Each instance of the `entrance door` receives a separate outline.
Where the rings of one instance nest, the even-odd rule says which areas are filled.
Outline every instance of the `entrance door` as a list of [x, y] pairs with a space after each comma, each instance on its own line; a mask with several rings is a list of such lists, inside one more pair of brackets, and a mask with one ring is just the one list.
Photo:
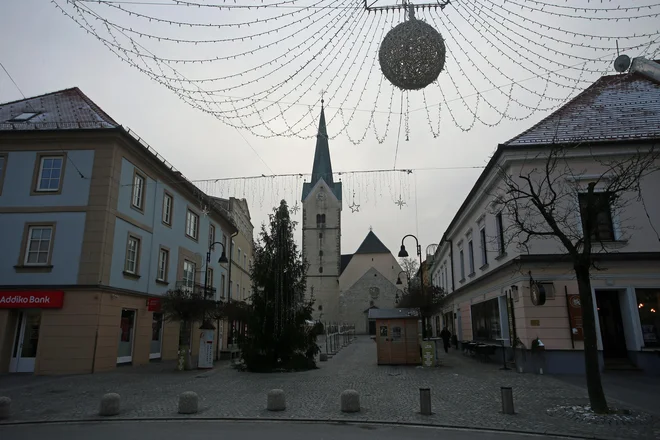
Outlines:
[[627, 358], [627, 351], [623, 324], [619, 300], [619, 291], [615, 290], [601, 290], [596, 292], [596, 298], [601, 335], [603, 347], [603, 358]]
[[152, 328], [152, 336], [150, 344], [150, 359], [160, 359], [162, 355], [162, 346], [163, 324], [163, 317], [162, 313], [153, 313]]
[[391, 364], [391, 355], [390, 334], [390, 330], [388, 325], [388, 321], [384, 320], [379, 320], [377, 323], [377, 352], [378, 364]]
[[9, 372], [15, 372], [19, 373], [26, 372], [34, 372], [39, 334], [41, 314], [40, 311], [19, 312], [15, 335], [12, 356], [10, 360]]
[[119, 333], [119, 338], [117, 362], [119, 364], [132, 362], [132, 353], [134, 336], [135, 316], [135, 310], [122, 309]]
[[391, 363], [397, 365], [406, 364], [406, 346], [404, 322], [403, 320], [390, 320], [389, 323], [390, 336], [391, 350], [390, 349], [391, 357]]

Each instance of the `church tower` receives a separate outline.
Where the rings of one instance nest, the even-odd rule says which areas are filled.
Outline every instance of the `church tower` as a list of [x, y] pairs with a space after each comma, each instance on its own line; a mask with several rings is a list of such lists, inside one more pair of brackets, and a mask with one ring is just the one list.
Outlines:
[[308, 264], [306, 298], [313, 296], [315, 300], [314, 309], [314, 319], [330, 322], [338, 320], [339, 284], [341, 253], [341, 232], [342, 186], [341, 182], [334, 182], [333, 177], [324, 111], [322, 103], [311, 180], [303, 184], [302, 201], [303, 223], [302, 227], [303, 241], [302, 249], [303, 257]]

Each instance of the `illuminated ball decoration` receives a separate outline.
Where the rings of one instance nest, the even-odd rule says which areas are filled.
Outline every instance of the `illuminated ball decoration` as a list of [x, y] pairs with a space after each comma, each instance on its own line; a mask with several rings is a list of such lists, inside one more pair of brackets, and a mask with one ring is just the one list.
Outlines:
[[379, 58], [381, 69], [385, 77], [395, 86], [404, 90], [416, 90], [423, 89], [437, 79], [444, 66], [446, 48], [442, 37], [439, 32], [430, 25], [422, 21], [413, 18], [396, 26], [387, 33], [380, 47]]

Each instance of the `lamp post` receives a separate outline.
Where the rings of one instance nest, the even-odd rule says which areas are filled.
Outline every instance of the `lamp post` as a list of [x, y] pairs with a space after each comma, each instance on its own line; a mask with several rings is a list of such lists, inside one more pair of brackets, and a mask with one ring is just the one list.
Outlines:
[[410, 279], [409, 274], [405, 271], [401, 270], [397, 275], [397, 278], [396, 285], [402, 285], [402, 282], [400, 278], [400, 274], [402, 273], [406, 274], [407, 280], [409, 285], [410, 283]]
[[[420, 264], [420, 286], [422, 298], [426, 297], [425, 296], [425, 290], [423, 274], [423, 265], [421, 247], [419, 244], [419, 241], [416, 236], [412, 234], [408, 234], [402, 238], [401, 247], [397, 257], [405, 258], [409, 256], [404, 244], [405, 238], [411, 237], [415, 239], [416, 243], [416, 248], [417, 254], [419, 258]], [[426, 337], [426, 319], [422, 314], [422, 338], [425, 339]]]
[[[202, 333], [200, 336], [200, 340], [199, 361], [198, 368], [202, 369], [209, 368], [213, 368], [213, 344], [215, 337], [215, 329], [208, 319], [207, 311], [205, 309], [203, 322], [201, 327]], [[211, 261], [211, 254], [216, 243], [222, 246], [222, 252], [218, 262], [221, 263], [227, 263], [228, 261], [225, 252], [224, 244], [220, 242], [212, 242], [209, 246], [206, 257], [206, 267], [204, 279], [204, 300], [208, 299], [209, 266]]]

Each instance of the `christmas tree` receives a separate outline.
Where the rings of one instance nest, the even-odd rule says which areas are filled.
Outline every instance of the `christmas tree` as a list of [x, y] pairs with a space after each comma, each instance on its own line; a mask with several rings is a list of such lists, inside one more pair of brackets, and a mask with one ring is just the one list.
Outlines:
[[241, 343], [243, 366], [250, 371], [260, 371], [303, 370], [316, 368], [315, 356], [320, 350], [316, 342], [316, 332], [311, 324], [313, 305], [313, 298], [305, 299], [306, 281], [306, 265], [293, 239], [295, 223], [291, 221], [286, 201], [282, 200], [279, 207], [270, 216], [269, 231], [264, 224], [260, 233], [259, 242], [255, 244], [255, 258], [251, 269], [252, 293], [247, 332]]

